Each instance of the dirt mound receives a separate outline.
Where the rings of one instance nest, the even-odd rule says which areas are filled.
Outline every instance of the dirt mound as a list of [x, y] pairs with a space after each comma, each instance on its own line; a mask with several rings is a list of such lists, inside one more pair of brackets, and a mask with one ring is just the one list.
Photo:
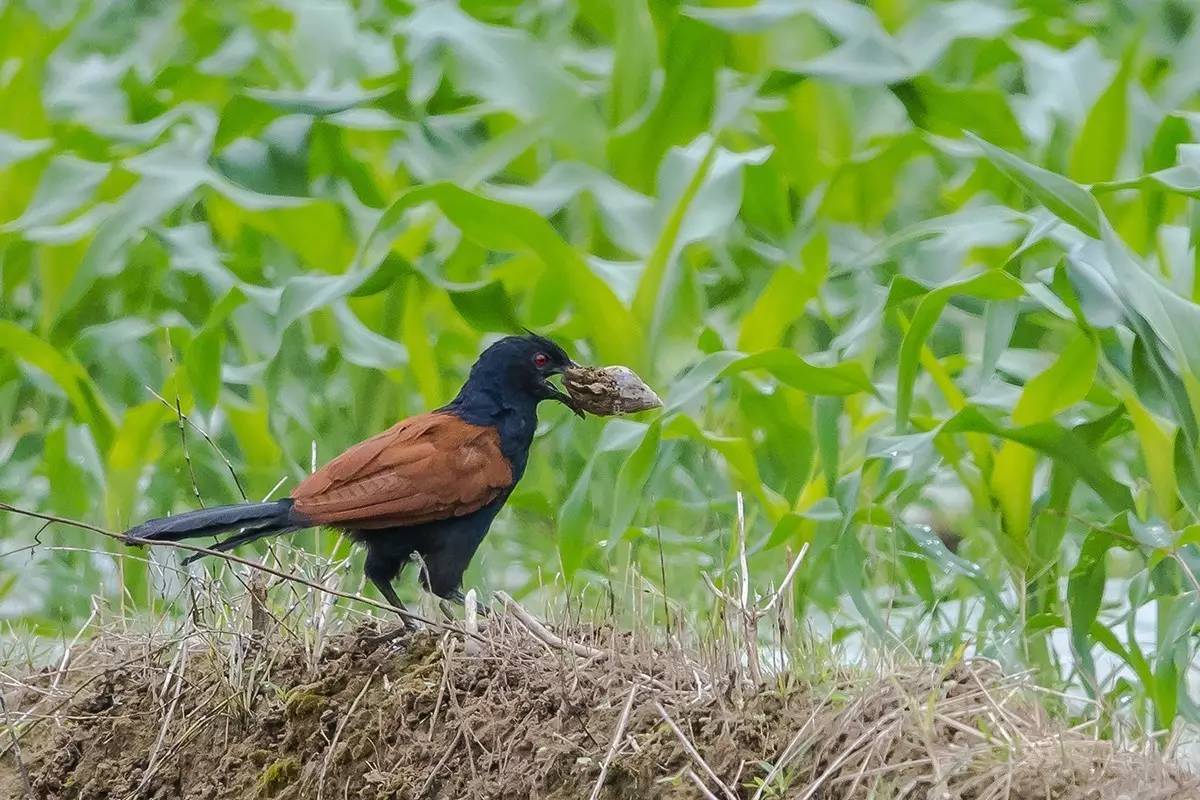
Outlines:
[[79, 798], [512, 798], [796, 797], [807, 798], [1168, 798], [1200, 797], [1198, 780], [1152, 757], [1126, 752], [1046, 721], [1019, 682], [1005, 678], [987, 663], [965, 663], [948, 670], [912, 667], [884, 677], [832, 669], [820, 681], [779, 676], [760, 691], [702, 664], [698, 657], [603, 630], [571, 632], [569, 643], [507, 615], [493, 615], [479, 637], [425, 632], [393, 637], [365, 627], [315, 646], [284, 638], [256, 642], [199, 631], [160, 642], [100, 639], [68, 669], [27, 676], [5, 698], [12, 726], [0, 742], [0, 797]]

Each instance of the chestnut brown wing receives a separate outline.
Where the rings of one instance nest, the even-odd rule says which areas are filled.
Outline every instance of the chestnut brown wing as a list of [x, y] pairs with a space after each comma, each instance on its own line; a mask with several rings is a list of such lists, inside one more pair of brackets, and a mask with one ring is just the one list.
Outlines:
[[469, 424], [451, 414], [434, 412], [405, 419], [389, 429], [345, 451], [302, 482], [293, 492], [294, 509], [314, 523], [352, 529], [373, 529], [411, 525], [466, 515], [492, 502], [513, 485], [511, 465], [501, 451], [499, 433], [493, 428]]

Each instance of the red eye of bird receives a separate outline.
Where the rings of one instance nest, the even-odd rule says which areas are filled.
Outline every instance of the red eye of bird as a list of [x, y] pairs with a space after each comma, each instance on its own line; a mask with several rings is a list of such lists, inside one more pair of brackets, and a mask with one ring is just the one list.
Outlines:
[[533, 361], [536, 366], [540, 368], [546, 366], [549, 361], [549, 357], [544, 353], [538, 353], [534, 356]]

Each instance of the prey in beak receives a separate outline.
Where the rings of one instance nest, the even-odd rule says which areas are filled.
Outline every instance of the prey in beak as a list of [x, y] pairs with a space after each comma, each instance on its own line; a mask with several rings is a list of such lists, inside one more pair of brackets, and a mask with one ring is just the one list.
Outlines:
[[599, 416], [614, 416], [635, 413], [661, 407], [663, 402], [654, 391], [630, 368], [618, 365], [606, 367], [585, 367], [574, 365], [563, 372], [563, 384], [570, 396], [569, 407], [582, 417], [584, 412]]

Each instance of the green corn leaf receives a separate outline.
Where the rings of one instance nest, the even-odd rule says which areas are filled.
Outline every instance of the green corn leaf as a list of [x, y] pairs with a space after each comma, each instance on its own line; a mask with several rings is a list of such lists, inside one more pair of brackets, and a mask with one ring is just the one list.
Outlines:
[[70, 400], [76, 416], [80, 421], [90, 426], [102, 450], [106, 451], [111, 443], [115, 428], [115, 417], [88, 374], [79, 364], [61, 353], [50, 344], [10, 321], [0, 319], [0, 351], [6, 351], [15, 358], [31, 365], [47, 374]]
[[928, 292], [919, 303], [902, 341], [897, 374], [896, 426], [898, 433], [903, 433], [907, 425], [921, 351], [947, 303], [956, 295], [964, 295], [996, 300], [1010, 300], [1024, 295], [1024, 290], [1019, 281], [1002, 271], [991, 271], [952, 281]]
[[1090, 633], [1100, 610], [1107, 571], [1105, 560], [1112, 543], [1111, 537], [1107, 532], [1093, 531], [1085, 539], [1079, 558], [1070, 573], [1068, 581], [1068, 605], [1070, 613], [1071, 643], [1089, 691], [1094, 692], [1098, 689], [1094, 658], [1091, 653], [1092, 643]]
[[1100, 238], [1102, 214], [1094, 198], [1082, 187], [1067, 178], [1028, 162], [968, 132], [968, 137], [981, 148], [985, 157], [1000, 171], [1018, 185], [1035, 200], [1064, 221], [1076, 227], [1085, 234], [1094, 238]]
[[1132, 49], [1126, 55], [1109, 86], [1101, 95], [1090, 111], [1070, 153], [1068, 173], [1074, 180], [1084, 183], [1093, 183], [1110, 180], [1114, 177], [1123, 152], [1129, 125], [1128, 106], [1129, 81], [1135, 53]]
[[609, 541], [610, 547], [621, 537], [629, 526], [643, 500], [645, 487], [658, 457], [662, 433], [661, 424], [657, 420], [648, 426], [642, 439], [623, 462], [617, 475], [613, 498], [612, 514], [609, 532]]
[[860, 364], [849, 362], [828, 366], [813, 365], [791, 350], [781, 348], [748, 355], [732, 351], [723, 351], [710, 354], [673, 383], [665, 403], [668, 412], [680, 409], [697, 398], [702, 392], [719, 379], [747, 371], [762, 370], [786, 385], [814, 395], [851, 395], [864, 392], [873, 393], [874, 388]]

